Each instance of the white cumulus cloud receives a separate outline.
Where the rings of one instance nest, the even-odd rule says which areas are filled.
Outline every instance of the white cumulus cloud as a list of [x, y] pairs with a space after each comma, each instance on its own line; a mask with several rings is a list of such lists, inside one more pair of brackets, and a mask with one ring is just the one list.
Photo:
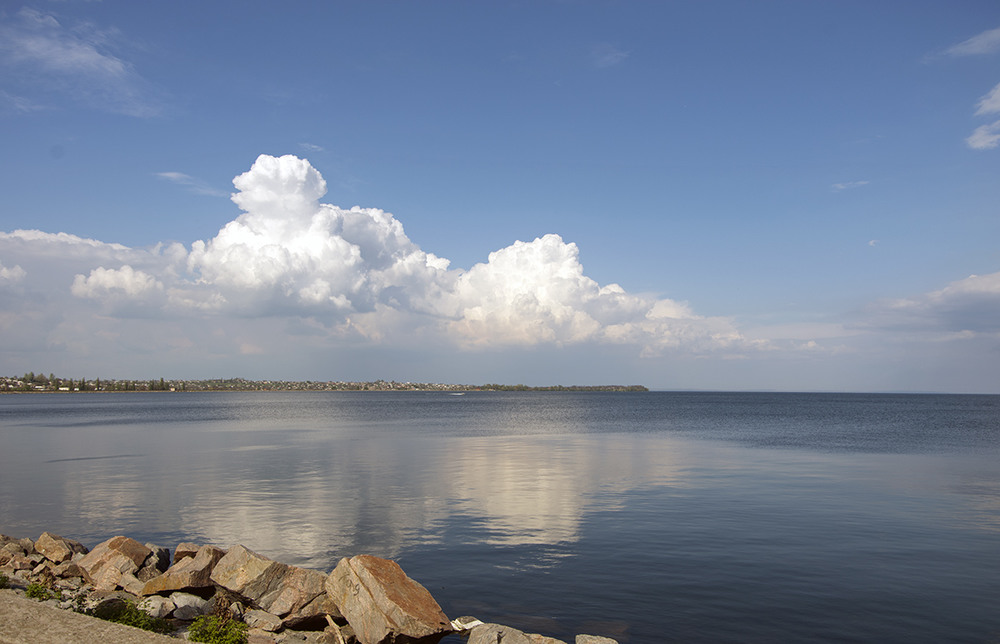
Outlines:
[[954, 282], [941, 289], [913, 297], [886, 301], [871, 309], [873, 325], [889, 328], [971, 334], [982, 333], [1000, 333], [1000, 272], [984, 275], [973, 275]]
[[76, 296], [97, 299], [111, 293], [116, 293], [131, 297], [141, 296], [151, 291], [163, 289], [163, 285], [150, 275], [140, 270], [134, 270], [130, 265], [125, 265], [118, 269], [108, 269], [101, 267], [92, 270], [88, 276], [77, 274], [71, 287], [72, 294]]
[[[45, 298], [56, 302], [60, 288], [80, 305], [93, 307], [108, 319], [301, 320], [311, 331], [300, 338], [315, 338], [317, 331], [342, 342], [353, 338], [395, 346], [426, 341], [467, 349], [585, 344], [632, 345], [635, 355], [658, 355], [666, 351], [741, 351], [752, 348], [729, 319], [698, 316], [683, 302], [627, 292], [617, 284], [601, 285], [585, 274], [577, 246], [552, 233], [530, 241], [516, 241], [468, 269], [452, 268], [448, 260], [421, 249], [406, 236], [402, 223], [390, 213], [374, 208], [342, 208], [319, 201], [326, 192], [326, 181], [308, 161], [295, 157], [261, 155], [247, 172], [235, 178], [232, 199], [244, 212], [208, 240], [138, 249], [65, 235], [26, 230], [0, 234], [0, 252], [28, 268], [24, 283], [46, 291]], [[234, 352], [250, 356], [272, 344], [272, 337], [257, 337], [247, 332]], [[37, 267], [38, 281], [30, 280]]]
[[0, 283], [6, 282], [7, 283], [15, 283], [20, 281], [26, 276], [26, 271], [18, 265], [9, 268], [0, 263]]

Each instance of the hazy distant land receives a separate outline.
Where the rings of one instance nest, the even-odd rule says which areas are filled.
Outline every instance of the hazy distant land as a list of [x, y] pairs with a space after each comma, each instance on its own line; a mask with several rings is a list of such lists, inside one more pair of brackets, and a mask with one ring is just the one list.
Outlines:
[[153, 391], [187, 392], [196, 391], [446, 391], [450, 392], [483, 391], [606, 391], [627, 392], [648, 391], [647, 387], [640, 385], [571, 385], [529, 386], [521, 384], [514, 385], [490, 383], [481, 385], [403, 382], [381, 380], [371, 381], [319, 381], [251, 380], [240, 378], [197, 380], [169, 380], [161, 379], [143, 380], [62, 378], [51, 375], [29, 373], [19, 377], [0, 377], [0, 392], [86, 392]]

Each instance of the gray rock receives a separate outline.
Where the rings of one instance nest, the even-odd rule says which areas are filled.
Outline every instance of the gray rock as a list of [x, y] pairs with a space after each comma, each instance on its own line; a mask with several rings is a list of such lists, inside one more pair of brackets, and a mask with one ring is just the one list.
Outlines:
[[361, 555], [350, 558], [343, 558], [326, 579], [327, 594], [340, 609], [362, 644], [380, 644], [398, 641], [416, 640], [446, 634], [452, 631], [451, 623], [438, 604], [424, 587], [407, 576], [395, 562], [368, 555]]
[[181, 592], [175, 592], [168, 598], [174, 603], [175, 607], [172, 615], [177, 619], [188, 621], [193, 620], [206, 613], [209, 608], [209, 601], [193, 594]]
[[138, 608], [155, 618], [166, 618], [173, 612], [176, 606], [170, 598], [156, 595], [142, 599], [138, 604]]
[[266, 611], [258, 609], [250, 609], [245, 612], [243, 618], [244, 622], [251, 628], [258, 628], [268, 632], [278, 632], [282, 627], [282, 622], [281, 618]]
[[140, 569], [136, 574], [137, 578], [145, 582], [165, 572], [170, 566], [170, 553], [169, 549], [150, 543], [146, 543], [145, 546], [151, 550], [150, 554], [146, 559]]
[[610, 638], [599, 636], [581, 634], [576, 636], [575, 644], [618, 644], [617, 640]]

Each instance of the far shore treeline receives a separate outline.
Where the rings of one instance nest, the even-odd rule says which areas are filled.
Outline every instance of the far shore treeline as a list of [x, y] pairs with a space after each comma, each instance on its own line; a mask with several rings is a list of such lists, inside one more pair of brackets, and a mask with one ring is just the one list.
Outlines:
[[571, 385], [536, 386], [495, 384], [474, 385], [385, 381], [296, 381], [268, 380], [256, 381], [239, 378], [199, 380], [166, 380], [162, 378], [149, 380], [66, 378], [30, 372], [18, 377], [0, 377], [0, 392], [12, 393], [51, 392], [104, 392], [149, 391], [185, 392], [200, 391], [446, 391], [453, 392], [476, 391], [554, 391], [577, 392], [600, 391], [631, 392], [649, 391], [643, 385], [605, 385], [587, 386]]

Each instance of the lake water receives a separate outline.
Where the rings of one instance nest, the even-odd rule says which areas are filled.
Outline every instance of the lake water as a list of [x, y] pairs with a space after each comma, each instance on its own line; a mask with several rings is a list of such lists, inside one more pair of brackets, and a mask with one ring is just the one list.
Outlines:
[[450, 617], [469, 615], [568, 640], [581, 631], [633, 642], [1000, 642], [1000, 396], [668, 393], [391, 393], [159, 393], [0, 395], [0, 532], [22, 538], [50, 530], [91, 546], [119, 533], [173, 548], [180, 540], [228, 546], [238, 542], [279, 561], [329, 571], [341, 556], [368, 553], [393, 559], [431, 591]]

